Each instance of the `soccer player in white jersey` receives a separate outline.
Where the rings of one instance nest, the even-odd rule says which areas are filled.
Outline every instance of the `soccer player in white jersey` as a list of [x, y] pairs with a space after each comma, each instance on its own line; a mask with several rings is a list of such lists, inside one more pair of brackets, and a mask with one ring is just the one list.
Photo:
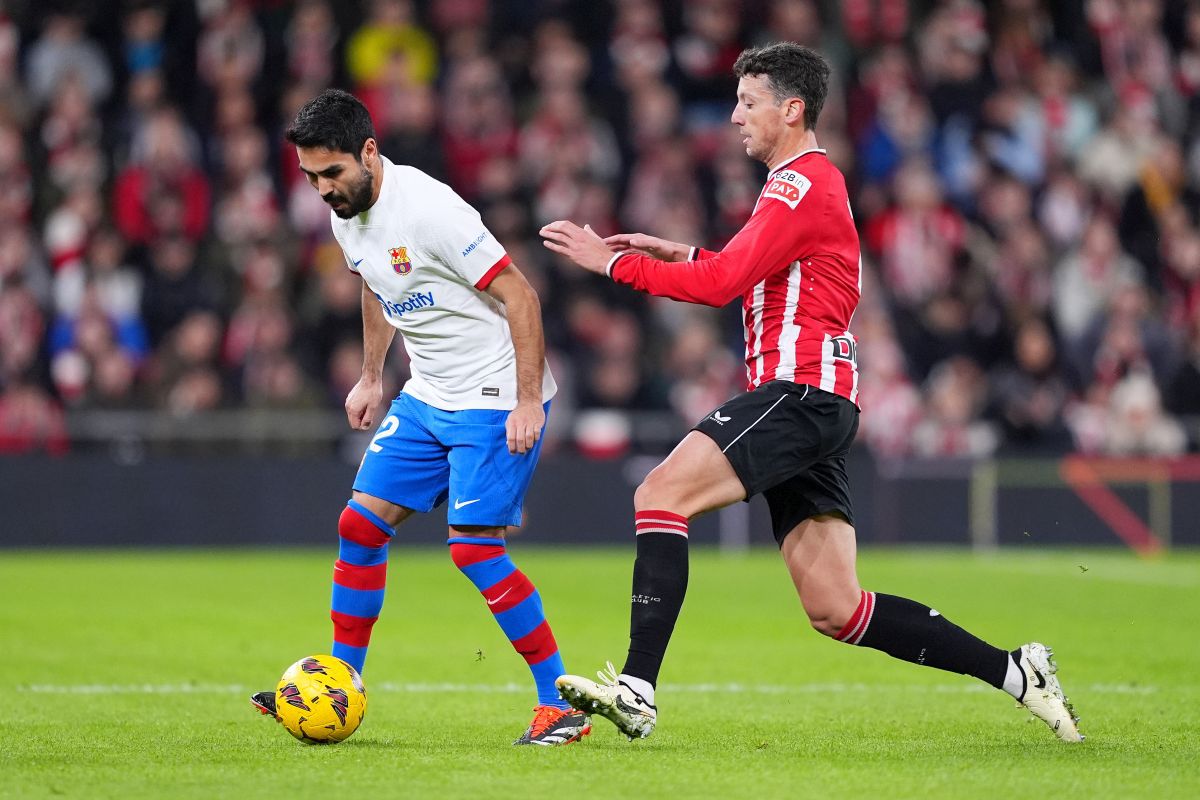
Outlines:
[[[535, 586], [513, 563], [505, 549], [505, 529], [521, 523], [523, 499], [535, 466], [555, 384], [546, 364], [538, 296], [472, 208], [450, 188], [413, 167], [393, 163], [379, 153], [370, 116], [361, 102], [346, 92], [328, 89], [301, 107], [285, 138], [297, 147], [300, 169], [331, 208], [332, 228], [350, 269], [363, 279], [364, 363], [362, 377], [346, 397], [345, 408], [351, 427], [366, 431], [377, 421], [382, 399], [382, 368], [392, 338], [399, 329], [410, 358], [411, 377], [385, 414], [365, 454], [338, 526], [340, 549], [334, 571], [331, 615], [334, 625], [333, 654], [362, 672], [372, 627], [382, 608], [389, 543], [399, 525], [414, 513], [430, 511], [448, 500], [450, 557], [485, 598], [490, 611], [532, 672], [538, 697], [533, 722], [515, 744], [557, 745], [573, 742], [590, 732], [590, 720], [559, 697], [553, 682], [565, 669]], [[275, 694], [262, 691], [251, 698], [261, 712], [274, 715]]]

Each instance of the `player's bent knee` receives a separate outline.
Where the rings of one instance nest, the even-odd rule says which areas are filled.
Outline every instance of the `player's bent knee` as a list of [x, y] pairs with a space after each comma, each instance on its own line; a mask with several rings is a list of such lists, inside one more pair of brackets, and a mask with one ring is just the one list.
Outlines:
[[810, 613], [809, 618], [810, 623], [814, 630], [828, 637], [833, 637], [845, 626], [845, 621], [839, 622], [837, 617], [831, 616], [815, 616]]
[[804, 602], [805, 611], [813, 628], [818, 632], [826, 636], [833, 637], [839, 633], [854, 614], [856, 606], [833, 602], [826, 599]]
[[364, 509], [360, 510], [348, 504], [343, 510], [338, 522], [338, 533], [341, 538], [351, 541], [364, 547], [377, 548], [385, 546], [391, 541], [392, 535], [383, 520], [377, 517]]
[[684, 513], [680, 506], [683, 499], [682, 494], [677, 488], [677, 483], [661, 465], [649, 473], [635, 491], [634, 498], [634, 506], [636, 511], [653, 510], [670, 510], [679, 513]]

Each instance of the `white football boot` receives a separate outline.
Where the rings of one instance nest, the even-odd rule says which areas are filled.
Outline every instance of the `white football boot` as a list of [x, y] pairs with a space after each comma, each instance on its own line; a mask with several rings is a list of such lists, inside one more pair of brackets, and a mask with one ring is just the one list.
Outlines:
[[597, 714], [608, 719], [629, 739], [648, 737], [655, 728], [657, 708], [621, 680], [612, 663], [608, 661], [607, 669], [598, 671], [599, 682], [573, 675], [563, 675], [556, 679], [556, 686], [561, 696], [575, 708], [588, 714]]
[[1078, 732], [1077, 724], [1079, 720], [1063, 692], [1057, 676], [1057, 665], [1053, 659], [1053, 651], [1042, 643], [1033, 642], [1021, 646], [1018, 665], [1024, 674], [1026, 683], [1025, 695], [1019, 701], [1037, 718], [1046, 723], [1060, 740], [1073, 743], [1082, 742], [1085, 737]]

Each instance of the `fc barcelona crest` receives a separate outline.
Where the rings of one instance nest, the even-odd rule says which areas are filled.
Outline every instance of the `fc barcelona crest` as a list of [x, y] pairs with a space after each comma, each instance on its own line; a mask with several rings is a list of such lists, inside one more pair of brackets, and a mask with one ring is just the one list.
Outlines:
[[412, 266], [411, 261], [408, 256], [406, 247], [397, 247], [389, 250], [391, 261], [393, 268], [398, 274], [405, 275], [411, 272]]

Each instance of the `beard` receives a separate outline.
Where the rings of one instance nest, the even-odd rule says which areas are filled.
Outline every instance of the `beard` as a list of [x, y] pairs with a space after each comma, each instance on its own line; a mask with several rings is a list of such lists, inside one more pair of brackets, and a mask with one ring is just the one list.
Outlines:
[[358, 181], [353, 184], [346, 195], [332, 193], [322, 198], [332, 207], [338, 204], [344, 204], [343, 208], [332, 208], [333, 212], [340, 218], [349, 219], [370, 208], [374, 185], [374, 176], [366, 167], [362, 167]]

